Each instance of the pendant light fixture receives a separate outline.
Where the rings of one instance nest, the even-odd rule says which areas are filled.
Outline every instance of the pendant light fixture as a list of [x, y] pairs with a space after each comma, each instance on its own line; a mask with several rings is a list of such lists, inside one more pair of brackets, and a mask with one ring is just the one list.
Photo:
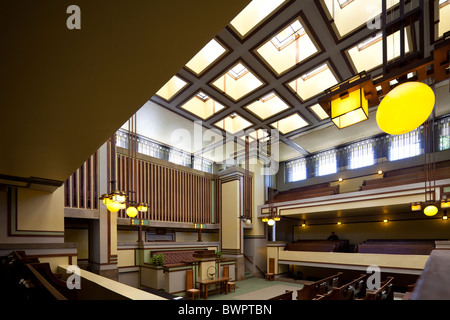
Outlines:
[[400, 135], [411, 131], [417, 128], [427, 120], [433, 110], [435, 103], [435, 95], [432, 89], [424, 83], [420, 82], [407, 82], [397, 86], [386, 95], [381, 102], [378, 108], [376, 116], [377, 123], [380, 129], [385, 132], [392, 135]]
[[[108, 194], [103, 194], [100, 198], [110, 212], [118, 212], [119, 210], [126, 209], [127, 216], [131, 218], [135, 218], [139, 212], [147, 212], [148, 208], [147, 204], [143, 203], [138, 203], [136, 197], [136, 192], [132, 191], [128, 188], [126, 192], [117, 190], [115, 190]], [[134, 190], [136, 190], [137, 184], [137, 170], [133, 168], [132, 162], [134, 164], [134, 168], [137, 168], [137, 155], [136, 157], [137, 149], [137, 117], [136, 114], [128, 121], [128, 147], [129, 151], [128, 164], [130, 168], [128, 178], [129, 183], [125, 185], [130, 186], [134, 181]], [[115, 184], [115, 180], [110, 183]], [[130, 194], [134, 195], [132, 196], [130, 200]]]

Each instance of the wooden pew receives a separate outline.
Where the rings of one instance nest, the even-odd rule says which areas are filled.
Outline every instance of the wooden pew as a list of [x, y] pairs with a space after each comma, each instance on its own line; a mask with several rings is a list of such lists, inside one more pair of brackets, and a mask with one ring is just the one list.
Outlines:
[[[301, 247], [302, 244], [316, 243], [323, 244], [323, 243], [328, 244], [335, 244], [336, 246], [335, 251], [338, 252], [347, 252], [349, 245], [349, 240], [344, 239], [340, 240], [315, 240], [301, 239], [289, 244], [286, 246], [286, 250], [297, 251], [304, 251], [302, 250], [296, 250], [297, 246]], [[306, 250], [309, 251], [311, 250]]]
[[355, 248], [355, 252], [360, 253], [388, 254], [394, 254], [417, 255], [429, 255], [434, 248], [434, 245], [420, 244], [384, 244], [386, 243], [378, 244], [368, 244], [364, 243], [359, 245]]
[[32, 267], [54, 288], [63, 295], [66, 299], [73, 300], [77, 300], [77, 294], [78, 290], [74, 289], [69, 289], [66, 282], [60, 279], [61, 275], [55, 274], [51, 271], [50, 264], [48, 263], [34, 263], [27, 265]]
[[388, 300], [393, 300], [394, 296], [393, 282], [394, 278], [392, 277], [388, 277], [386, 281], [382, 282], [380, 287], [378, 290], [371, 292], [367, 292], [366, 296], [360, 300], [375, 300], [379, 301]]
[[335, 287], [328, 293], [324, 295], [319, 295], [313, 300], [348, 300], [361, 299], [366, 296], [366, 282], [367, 274], [362, 274], [360, 277], [346, 284], [339, 287]]
[[299, 242], [288, 244], [286, 246], [285, 250], [292, 251], [303, 251], [324, 252], [333, 252], [337, 251], [338, 244], [332, 241], [327, 241], [329, 242]]
[[[373, 189], [380, 188], [390, 187], [408, 184], [423, 182], [425, 181], [425, 174], [423, 166], [416, 166], [414, 167], [407, 168], [396, 170], [392, 170], [384, 173], [383, 178], [379, 179], [364, 180], [362, 184], [359, 189], [360, 191]], [[436, 164], [435, 177], [437, 179], [444, 179], [450, 177], [450, 161], [445, 161]]]
[[304, 287], [297, 291], [297, 300], [310, 300], [314, 299], [318, 295], [323, 295], [329, 292], [333, 288], [339, 286], [343, 273], [339, 271], [339, 273], [312, 283], [308, 284], [304, 284]]
[[330, 183], [323, 183], [323, 184], [301, 187], [279, 192], [274, 195], [274, 202], [281, 202], [297, 200], [323, 196], [333, 195], [339, 193], [339, 185], [334, 186], [330, 186]]
[[293, 295], [293, 291], [287, 289], [285, 293], [274, 297], [267, 300], [292, 300]]

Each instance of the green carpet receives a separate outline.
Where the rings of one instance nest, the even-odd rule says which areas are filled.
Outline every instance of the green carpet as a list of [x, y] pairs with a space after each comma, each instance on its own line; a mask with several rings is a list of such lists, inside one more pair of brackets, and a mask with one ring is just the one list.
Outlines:
[[266, 300], [272, 297], [282, 294], [287, 290], [291, 290], [294, 291], [294, 299], [296, 296], [296, 291], [302, 288], [303, 284], [292, 283], [281, 281], [270, 281], [260, 278], [251, 278], [243, 281], [236, 281], [236, 290], [226, 294], [221, 293], [211, 294], [208, 295], [208, 300]]

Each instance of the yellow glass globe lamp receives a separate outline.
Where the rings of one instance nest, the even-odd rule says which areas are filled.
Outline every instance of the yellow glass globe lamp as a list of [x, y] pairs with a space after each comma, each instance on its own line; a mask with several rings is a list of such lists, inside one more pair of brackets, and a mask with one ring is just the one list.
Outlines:
[[377, 123], [380, 129], [388, 134], [397, 135], [403, 134], [411, 131], [417, 128], [427, 120], [433, 110], [435, 103], [435, 96], [433, 90], [427, 85], [421, 82], [406, 82], [398, 86], [389, 92], [382, 100], [378, 108], [376, 116]]
[[126, 209], [126, 214], [131, 218], [133, 218], [137, 216], [138, 212], [138, 210], [133, 206], [131, 206]]
[[269, 219], [267, 223], [269, 226], [273, 226], [275, 223], [276, 222], [272, 219]]
[[112, 201], [108, 201], [106, 205], [108, 210], [111, 212], [118, 212], [121, 208], [121, 204], [113, 201], [111, 200]]
[[428, 205], [424, 210], [424, 214], [428, 216], [433, 216], [437, 214], [438, 210], [438, 208], [436, 206], [432, 205]]

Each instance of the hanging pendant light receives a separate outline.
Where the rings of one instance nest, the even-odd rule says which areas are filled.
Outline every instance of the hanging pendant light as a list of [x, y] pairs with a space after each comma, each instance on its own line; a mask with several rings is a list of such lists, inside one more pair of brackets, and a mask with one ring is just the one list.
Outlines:
[[397, 135], [403, 134], [411, 131], [417, 128], [427, 120], [433, 110], [435, 102], [435, 96], [433, 90], [427, 85], [421, 82], [407, 82], [397, 86], [386, 95], [381, 102], [378, 108], [376, 116], [377, 123], [380, 129], [388, 134]]

